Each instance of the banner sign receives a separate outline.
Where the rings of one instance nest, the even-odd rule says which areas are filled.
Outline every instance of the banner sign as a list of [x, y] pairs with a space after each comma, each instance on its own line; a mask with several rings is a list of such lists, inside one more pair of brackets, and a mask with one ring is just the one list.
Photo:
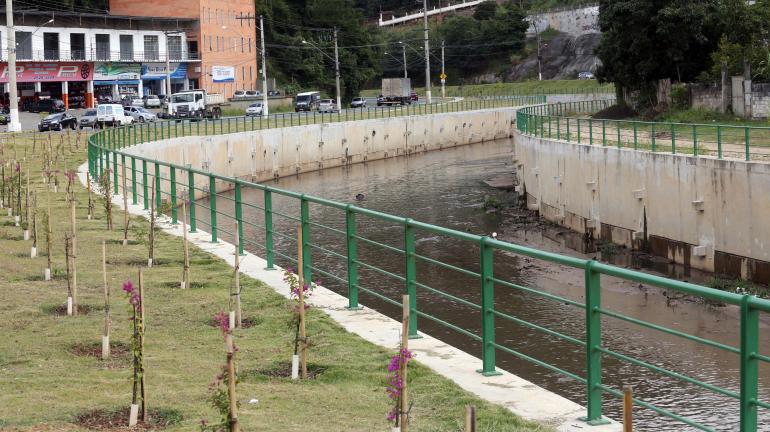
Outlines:
[[229, 83], [235, 81], [235, 68], [231, 66], [211, 66], [211, 71], [214, 84], [215, 83]]
[[[23, 83], [38, 82], [89, 81], [93, 79], [94, 72], [93, 63], [83, 62], [19, 62], [16, 64], [17, 82]], [[7, 83], [9, 70], [7, 63], [0, 63], [0, 83]]]
[[141, 67], [139, 64], [106, 62], [104, 63], [95, 63], [94, 80], [97, 81], [134, 80], [139, 80], [141, 75]]
[[[167, 71], [165, 63], [146, 63], [141, 66], [141, 79], [146, 80], [161, 80], [166, 79]], [[188, 63], [170, 63], [171, 73], [171, 79], [183, 79], [187, 78]]]

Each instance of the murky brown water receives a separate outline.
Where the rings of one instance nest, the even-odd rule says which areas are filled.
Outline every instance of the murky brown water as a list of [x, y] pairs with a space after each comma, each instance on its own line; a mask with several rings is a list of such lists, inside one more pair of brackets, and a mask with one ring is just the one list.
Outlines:
[[[344, 202], [355, 202], [355, 194], [364, 193], [367, 199], [356, 205], [477, 234], [499, 233], [501, 239], [546, 250], [587, 258], [597, 255], [580, 253], [580, 238], [562, 229], [542, 224], [521, 224], [509, 213], [486, 213], [483, 208], [486, 195], [508, 204], [514, 195], [487, 187], [482, 181], [494, 175], [511, 171], [512, 141], [503, 140], [401, 158], [373, 162], [282, 179], [273, 186]], [[602, 305], [606, 309], [737, 347], [739, 343], [739, 320], [736, 308], [712, 306], [677, 298], [671, 293], [603, 276]], [[603, 318], [603, 346], [613, 350], [737, 392], [739, 380], [738, 356], [611, 318]], [[616, 389], [632, 384], [637, 397], [721, 431], [738, 430], [738, 401], [606, 356], [603, 360], [603, 382]], [[575, 300], [583, 301], [583, 273], [579, 270], [511, 254], [495, 254], [495, 277]], [[583, 340], [584, 314], [582, 309], [497, 285], [495, 295], [495, 308], [507, 314]], [[498, 318], [495, 325], [498, 343], [584, 377], [585, 353], [581, 347]], [[580, 383], [498, 350], [497, 366], [585, 405], [585, 388]], [[478, 247], [459, 240], [417, 232], [417, 253], [473, 271], [478, 271]], [[417, 309], [480, 335], [480, 312], [419, 287]], [[419, 260], [417, 271], [418, 282], [478, 304], [480, 300], [478, 280]], [[365, 238], [403, 248], [403, 229], [390, 224], [358, 216], [358, 233]], [[358, 251], [360, 260], [403, 276], [404, 256], [359, 241]], [[469, 337], [420, 316], [419, 329], [479, 357], [480, 345]], [[360, 274], [361, 285], [396, 300], [404, 290], [403, 282], [362, 267]], [[694, 430], [645, 409], [636, 409], [638, 430]], [[317, 248], [313, 252], [313, 266], [346, 279], [345, 261]], [[335, 252], [345, 255], [344, 239], [339, 233], [312, 226], [313, 243]], [[311, 220], [344, 231], [344, 215], [338, 211], [311, 204]], [[709, 276], [655, 261], [655, 270], [698, 282]], [[363, 292], [360, 302], [394, 317], [401, 317], [399, 309]], [[273, 195], [274, 210], [296, 217], [300, 215], [298, 202]], [[295, 237], [296, 222], [276, 215], [273, 220], [278, 233]], [[276, 236], [276, 250], [285, 255], [296, 257], [296, 244], [289, 238]], [[770, 367], [762, 365], [760, 382], [761, 400], [770, 400]], [[316, 271], [314, 279], [344, 295], [347, 285]], [[612, 396], [605, 395], [605, 414], [620, 419], [620, 402]], [[245, 237], [251, 242], [264, 244], [263, 230], [247, 226]], [[262, 210], [245, 207], [244, 219], [262, 225]], [[262, 206], [262, 192], [244, 191], [244, 201]], [[770, 413], [760, 409], [761, 430], [770, 430]], [[218, 199], [218, 209], [232, 214], [232, 200]], [[769, 329], [763, 326], [761, 345], [767, 350]], [[627, 253], [615, 255], [622, 265], [640, 265], [636, 262], [622, 262]], [[278, 265], [295, 267], [288, 259], [278, 256]], [[246, 248], [263, 256], [263, 250], [249, 242]], [[219, 227], [232, 226], [232, 221], [220, 217]], [[197, 215], [205, 222], [204, 210]]]

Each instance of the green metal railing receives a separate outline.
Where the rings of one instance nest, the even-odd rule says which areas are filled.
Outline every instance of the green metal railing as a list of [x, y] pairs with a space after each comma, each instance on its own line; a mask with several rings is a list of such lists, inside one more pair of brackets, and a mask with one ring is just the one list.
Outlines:
[[[144, 158], [122, 150], [136, 143], [199, 133], [231, 133], [260, 122], [254, 118], [223, 121], [203, 121], [196, 124], [167, 122], [99, 131], [89, 138], [89, 168], [93, 176], [108, 176], [127, 167], [127, 190], [120, 190], [117, 180], [114, 191], [130, 195], [134, 204], [141, 202], [148, 209], [148, 187], [154, 187], [156, 197], [165, 202], [189, 198], [189, 230], [194, 233], [202, 224], [209, 231], [212, 243], [218, 241], [222, 233], [232, 235], [235, 228], [242, 234], [245, 226], [255, 235], [239, 237], [241, 251], [246, 246], [265, 257], [268, 269], [274, 269], [277, 258], [291, 264], [298, 261], [292, 253], [275, 248], [276, 238], [295, 242], [296, 232], [277, 230], [276, 218], [301, 226], [303, 237], [303, 272], [309, 281], [318, 273], [346, 286], [349, 309], [358, 309], [361, 295], [399, 306], [400, 301], [362, 284], [361, 271], [367, 271], [401, 287], [411, 300], [410, 336], [416, 337], [423, 318], [463, 335], [480, 344], [480, 374], [497, 375], [497, 353], [506, 353], [572, 379], [585, 386], [586, 408], [585, 422], [592, 425], [603, 423], [604, 395], [622, 398], [622, 390], [604, 383], [602, 360], [607, 357], [671, 378], [675, 378], [736, 401], [742, 432], [757, 432], [760, 408], [770, 410], [770, 403], [760, 400], [758, 394], [759, 364], [770, 363], [770, 357], [761, 354], [759, 316], [770, 311], [770, 301], [709, 288], [582, 259], [547, 252], [352, 205], [225, 176], [188, 166]], [[736, 306], [740, 311], [740, 341], [736, 347], [615, 312], [602, 302], [602, 278], [607, 276], [654, 286], [695, 297]], [[656, 365], [654, 361], [618, 352], [603, 337], [604, 319], [611, 318], [628, 324], [674, 336], [734, 355], [740, 368], [740, 382], [735, 384], [736, 391], [709, 383], [706, 378], [694, 377]], [[495, 263], [512, 259], [513, 254], [578, 269], [584, 274], [583, 301], [578, 301], [513, 282], [495, 272]], [[567, 342], [584, 351], [582, 373], [574, 373], [532, 356], [495, 337], [495, 330], [502, 322], [510, 322]], [[584, 314], [581, 337], [572, 336], [511, 315], [495, 298], [495, 290], [525, 293], [546, 301], [574, 308]], [[416, 239], [424, 235], [437, 236], [467, 245], [468, 253], [478, 253], [475, 267], [471, 269], [430, 257], [418, 249]], [[427, 262], [453, 274], [475, 279], [478, 302], [439, 289], [420, 277], [416, 262]], [[477, 330], [460, 327], [430, 313], [428, 305], [420, 304], [418, 293], [441, 297], [480, 314]], [[531, 102], [509, 98], [463, 105], [396, 110], [399, 115], [416, 115], [444, 110], [485, 108]], [[546, 116], [539, 106], [521, 110], [518, 127], [539, 136], [546, 132]], [[637, 405], [701, 430], [710, 431], [721, 425], [706, 425], [637, 397]], [[400, 229], [401, 242], [395, 246], [368, 238], [361, 228], [374, 226]], [[398, 272], [377, 266], [378, 261], [364, 252], [371, 248], [400, 256], [402, 265]], [[335, 228], [311, 216], [311, 207], [339, 217], [343, 226]], [[340, 274], [319, 267], [321, 253], [328, 257], [338, 259], [347, 272]], [[336, 252], [318, 241], [317, 229], [338, 237], [341, 249]], [[294, 203], [297, 213], [281, 212], [273, 206], [276, 197]], [[581, 128], [551, 127], [552, 133], [581, 134]], [[281, 127], [283, 119], [273, 115], [260, 126]], [[261, 200], [249, 201], [242, 198], [247, 190], [261, 195]], [[244, 218], [244, 209], [260, 217]], [[594, 135], [593, 130], [583, 129], [582, 136]], [[377, 117], [386, 117], [385, 110], [376, 110]], [[344, 122], [344, 115], [336, 114], [333, 119]], [[234, 189], [234, 195], [221, 192]], [[198, 216], [205, 211], [207, 220]]]
[[743, 159], [747, 161], [755, 160], [770, 161], [770, 127], [748, 126], [717, 124], [705, 124], [594, 119], [577, 115], [595, 113], [613, 104], [615, 100], [595, 100], [589, 101], [538, 105], [519, 110], [517, 114], [517, 128], [523, 133], [535, 136], [580, 143], [648, 151], [699, 156], [712, 156], [722, 159], [726, 157]]

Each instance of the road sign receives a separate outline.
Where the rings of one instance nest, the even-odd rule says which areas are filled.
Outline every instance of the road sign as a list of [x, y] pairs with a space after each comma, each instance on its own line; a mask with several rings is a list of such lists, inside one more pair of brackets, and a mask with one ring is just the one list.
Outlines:
[[447, 77], [445, 73], [441, 73], [440, 78], [443, 81], [445, 81]]
[[446, 83], [446, 79], [441, 79], [441, 84], [445, 84]]

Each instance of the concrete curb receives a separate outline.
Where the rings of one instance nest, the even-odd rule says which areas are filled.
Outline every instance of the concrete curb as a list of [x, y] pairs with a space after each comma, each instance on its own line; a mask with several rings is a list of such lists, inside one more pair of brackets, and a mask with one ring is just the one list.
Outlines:
[[[506, 371], [502, 370], [500, 376], [484, 377], [475, 371], [482, 365], [482, 360], [421, 332], [421, 338], [410, 341], [410, 348], [416, 355], [416, 360], [437, 373], [451, 380], [463, 389], [489, 402], [503, 406], [522, 418], [555, 428], [559, 432], [587, 431], [606, 432], [622, 431], [621, 425], [613, 421], [603, 426], [591, 426], [577, 419], [585, 414], [585, 408], [573, 402]], [[374, 344], [395, 351], [399, 344], [401, 326], [399, 322], [365, 306], [360, 310], [353, 311], [346, 309], [348, 302], [346, 298], [318, 285], [310, 302], [313, 306], [323, 311], [348, 331]], [[247, 251], [240, 261], [241, 273], [263, 282], [284, 297], [289, 298], [289, 287], [283, 280], [282, 268], [275, 266], [276, 270], [265, 270], [267, 261]], [[188, 233], [188, 241], [197, 247], [222, 259], [229, 265], [234, 267], [234, 245], [223, 241], [212, 244], [209, 233], [197, 229], [197, 233]], [[182, 238], [181, 224], [173, 225], [170, 218], [162, 216], [155, 219], [158, 226], [163, 232]], [[148, 213], [139, 205], [129, 204], [129, 214], [149, 218]], [[78, 175], [82, 184], [86, 186], [88, 165], [85, 163], [78, 168]], [[123, 200], [121, 195], [114, 195], [113, 204], [122, 210]]]

